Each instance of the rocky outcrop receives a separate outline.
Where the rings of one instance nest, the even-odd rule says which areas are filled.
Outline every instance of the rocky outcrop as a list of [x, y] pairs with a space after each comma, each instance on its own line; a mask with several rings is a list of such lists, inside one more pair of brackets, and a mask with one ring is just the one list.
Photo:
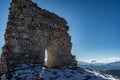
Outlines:
[[44, 64], [45, 54], [45, 50], [47, 50], [48, 54], [47, 62], [47, 66], [50, 67], [58, 66], [65, 65], [63, 66], [72, 65], [76, 65], [75, 55], [74, 57], [71, 53], [72, 42], [71, 44], [71, 38], [68, 33], [69, 28], [66, 21], [62, 18], [53, 13], [52, 13], [47, 10], [42, 9], [38, 7], [36, 3], [34, 3], [30, 0], [12, 0], [11, 7], [8, 9], [10, 9], [8, 21], [6, 31], [4, 36], [5, 42], [5, 44], [2, 49], [3, 49], [1, 57], [0, 71], [3, 72], [3, 73], [8, 71], [9, 69], [10, 68], [16, 64], [32, 63], [39, 64]]

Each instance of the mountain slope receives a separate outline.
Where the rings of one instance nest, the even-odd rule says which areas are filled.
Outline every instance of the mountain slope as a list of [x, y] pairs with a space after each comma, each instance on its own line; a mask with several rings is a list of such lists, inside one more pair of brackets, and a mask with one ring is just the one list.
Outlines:
[[79, 61], [78, 64], [80, 67], [93, 69], [96, 70], [104, 71], [109, 70], [120, 70], [120, 61], [118, 62], [106, 63], [107, 64], [103, 63], [88, 63]]
[[120, 78], [120, 70], [106, 70], [108, 71], [103, 71], [106, 73]]
[[114, 78], [110, 75], [104, 74], [102, 72], [102, 74], [99, 72], [87, 69], [84, 69], [79, 67], [75, 67], [69, 66], [67, 67], [63, 66], [65, 67], [60, 66], [62, 67], [57, 67], [53, 69], [54, 68], [46, 68], [41, 66], [43, 65], [35, 64], [22, 64], [18, 65], [12, 69], [11, 69], [9, 73], [5, 74], [4, 73], [1, 77], [1, 80], [119, 80]]
[[78, 62], [78, 64], [80, 67], [93, 69], [96, 70], [102, 71], [106, 73], [120, 78], [120, 61], [116, 62], [106, 63], [108, 64], [103, 63], [105, 64], [101, 63], [91, 63], [81, 62], [82, 61]]

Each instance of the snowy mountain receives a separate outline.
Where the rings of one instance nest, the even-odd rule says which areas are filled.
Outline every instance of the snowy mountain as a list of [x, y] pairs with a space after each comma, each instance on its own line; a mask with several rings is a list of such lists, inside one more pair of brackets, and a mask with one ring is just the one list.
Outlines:
[[79, 61], [78, 64], [80, 67], [93, 69], [96, 70], [104, 71], [109, 70], [120, 70], [120, 61], [116, 62], [106, 63], [89, 63], [85, 62], [81, 61], [83, 62]]
[[116, 79], [110, 75], [98, 72], [98, 71], [88, 69], [84, 69], [79, 67], [68, 66], [68, 67], [63, 66], [54, 68], [50, 68], [42, 67], [42, 65], [36, 64], [19, 64], [21, 65], [17, 65], [7, 73], [2, 75], [0, 80], [118, 80], [120, 79]]
[[117, 77], [120, 78], [120, 61], [108, 63], [107, 64], [103, 63], [88, 63], [81, 61], [83, 62], [79, 61], [78, 64], [80, 67], [93, 69], [94, 70], [98, 70], [103, 72]]
[[105, 72], [105, 73], [115, 76], [119, 78], [120, 78], [120, 70], [108, 70], [106, 71]]

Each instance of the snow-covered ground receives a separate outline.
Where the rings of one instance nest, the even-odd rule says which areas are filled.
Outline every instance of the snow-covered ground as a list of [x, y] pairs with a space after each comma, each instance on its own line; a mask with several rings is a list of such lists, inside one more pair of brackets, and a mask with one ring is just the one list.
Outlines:
[[[10, 75], [4, 74], [1, 76], [1, 80], [120, 80], [118, 79], [113, 78], [111, 75], [103, 74], [102, 72], [102, 74], [99, 72], [88, 69], [84, 69], [79, 67], [74, 67], [70, 66], [66, 67], [65, 66], [63, 67], [59, 67], [55, 69], [56, 68], [52, 69], [54, 68], [46, 68], [41, 66], [43, 65], [35, 64], [22, 64], [18, 65], [13, 69], [10, 70]], [[8, 78], [10, 79], [7, 79]]]

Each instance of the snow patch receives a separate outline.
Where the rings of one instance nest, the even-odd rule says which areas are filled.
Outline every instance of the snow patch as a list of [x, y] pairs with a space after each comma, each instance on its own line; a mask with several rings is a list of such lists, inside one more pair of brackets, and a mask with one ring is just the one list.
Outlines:
[[[63, 66], [65, 67], [60, 67], [55, 69], [51, 68], [46, 68], [41, 66], [43, 65], [35, 64], [22, 64], [18, 65], [13, 69], [10, 70], [11, 75], [8, 75], [11, 77], [9, 77], [10, 79], [11, 80], [43, 80], [41, 79], [46, 80], [119, 80], [117, 79], [116, 79], [110, 75], [104, 74], [102, 74], [99, 72], [87, 69], [82, 69], [84, 68], [69, 66], [67, 67]], [[1, 80], [9, 80], [7, 76], [8, 76], [7, 74], [5, 74], [1, 76]]]

